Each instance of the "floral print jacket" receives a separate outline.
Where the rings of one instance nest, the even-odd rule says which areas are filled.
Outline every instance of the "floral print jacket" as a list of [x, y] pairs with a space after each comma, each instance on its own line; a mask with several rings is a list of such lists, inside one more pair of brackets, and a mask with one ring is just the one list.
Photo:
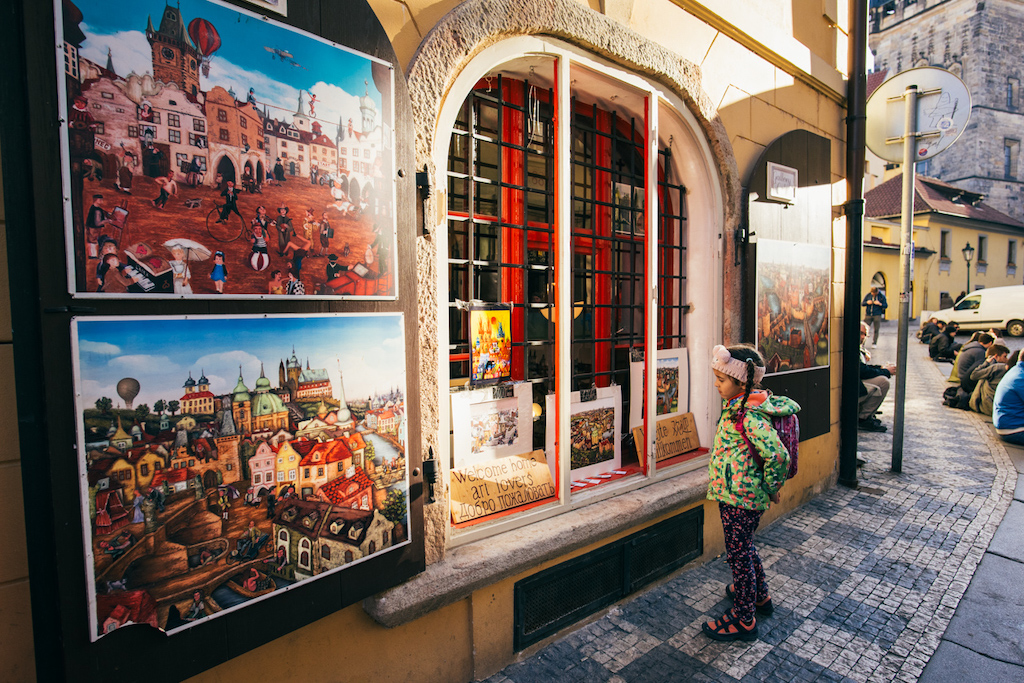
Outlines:
[[769, 496], [779, 490], [786, 481], [790, 460], [790, 456], [771, 424], [771, 417], [795, 414], [801, 408], [796, 402], [786, 397], [774, 396], [766, 391], [753, 391], [748, 398], [743, 426], [747, 437], [764, 460], [763, 473], [753, 458], [736, 424], [736, 420], [743, 395], [725, 401], [716, 432], [709, 465], [709, 486], [707, 498], [744, 509], [765, 511], [770, 505]]

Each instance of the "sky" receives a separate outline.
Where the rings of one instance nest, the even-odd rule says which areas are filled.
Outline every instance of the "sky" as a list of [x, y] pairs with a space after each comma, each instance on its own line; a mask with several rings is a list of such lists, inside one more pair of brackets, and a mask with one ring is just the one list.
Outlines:
[[[239, 100], [244, 100], [252, 86], [261, 108], [267, 103], [269, 116], [290, 121], [298, 105], [299, 90], [305, 91], [305, 111], [308, 116], [309, 91], [316, 95], [316, 117], [328, 138], [334, 138], [339, 117], [352, 118], [358, 130], [361, 119], [358, 98], [369, 93], [378, 110], [377, 124], [381, 123], [381, 95], [374, 85], [369, 58], [333, 46], [307, 34], [269, 22], [231, 7], [208, 0], [181, 0], [180, 7], [185, 27], [196, 17], [208, 20], [221, 36], [222, 46], [212, 54], [209, 77], [200, 76], [200, 89], [206, 92], [218, 85], [233, 90]], [[80, 27], [87, 37], [81, 48], [81, 55], [103, 66], [107, 63], [107, 49], [111, 49], [115, 72], [125, 78], [133, 71], [138, 74], [152, 73], [151, 48], [145, 36], [147, 18], [151, 18], [155, 29], [159, 29], [165, 5], [164, 0], [75, 0], [84, 17]], [[265, 48], [284, 50], [292, 55], [291, 59], [283, 60]]]
[[343, 371], [346, 399], [363, 399], [378, 392], [383, 393], [396, 386], [405, 394], [404, 340], [401, 314], [355, 314], [318, 317], [295, 316], [169, 319], [163, 318], [81, 319], [76, 322], [78, 345], [77, 389], [83, 409], [93, 407], [97, 398], [106, 397], [124, 405], [115, 388], [120, 379], [133, 376], [141, 385], [134, 406], [144, 403], [152, 407], [156, 400], [180, 400], [189, 374], [197, 381], [205, 371], [212, 393], [219, 395], [232, 391], [237, 383], [240, 364], [245, 385], [252, 391], [263, 367], [274, 388], [278, 387], [279, 362], [295, 353], [305, 369], [307, 356], [311, 367], [327, 369], [337, 399], [340, 375]]

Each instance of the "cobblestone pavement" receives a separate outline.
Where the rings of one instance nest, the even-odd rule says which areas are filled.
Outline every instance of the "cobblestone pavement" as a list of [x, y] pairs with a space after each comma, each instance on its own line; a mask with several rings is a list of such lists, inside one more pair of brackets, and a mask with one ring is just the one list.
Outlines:
[[[729, 606], [723, 591], [732, 578], [722, 556], [698, 568], [686, 570], [616, 606], [597, 619], [487, 679], [492, 683], [526, 683], [534, 681], [916, 681], [934, 652], [1013, 496], [1017, 475], [1003, 447], [979, 415], [942, 408], [939, 399], [950, 365], [933, 365], [925, 347], [912, 338], [909, 348], [903, 474], [890, 473], [893, 389], [883, 406], [882, 420], [891, 430], [885, 434], [860, 433], [860, 451], [869, 462], [859, 471], [860, 491], [837, 486], [764, 529], [755, 537], [776, 608], [772, 617], [759, 617], [760, 639], [752, 643], [715, 643], [701, 633], [701, 622], [721, 615]], [[889, 323], [874, 357], [878, 360], [895, 360], [895, 323]]]

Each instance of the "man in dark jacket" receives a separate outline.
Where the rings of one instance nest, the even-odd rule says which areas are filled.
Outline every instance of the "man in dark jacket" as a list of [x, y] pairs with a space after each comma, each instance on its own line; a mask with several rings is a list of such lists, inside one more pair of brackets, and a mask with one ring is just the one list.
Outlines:
[[872, 285], [868, 294], [866, 294], [861, 304], [865, 309], [865, 315], [864, 322], [874, 327], [872, 344], [877, 347], [880, 328], [881, 323], [887, 307], [887, 301], [885, 295], [880, 291], [878, 286]]
[[961, 388], [968, 396], [972, 393], [976, 385], [976, 381], [971, 379], [971, 374], [973, 370], [984, 362], [988, 348], [992, 346], [994, 340], [992, 336], [986, 333], [980, 333], [976, 340], [970, 341], [961, 347], [957, 360], [957, 370]]
[[936, 335], [940, 334], [944, 326], [936, 317], [931, 317], [925, 324], [919, 334], [919, 338], [922, 343], [929, 343]]
[[952, 362], [956, 352], [960, 350], [960, 345], [955, 342], [955, 336], [959, 328], [958, 324], [954, 322], [949, 322], [941, 333], [933, 338], [929, 345], [929, 355], [934, 360], [942, 362]]

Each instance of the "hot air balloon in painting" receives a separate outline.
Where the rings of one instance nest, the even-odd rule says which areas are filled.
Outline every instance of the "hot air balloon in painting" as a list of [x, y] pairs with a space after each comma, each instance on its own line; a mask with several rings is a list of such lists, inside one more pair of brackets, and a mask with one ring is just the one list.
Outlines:
[[140, 391], [140, 384], [138, 380], [130, 377], [120, 379], [116, 386], [117, 393], [125, 402], [126, 408], [131, 409], [133, 406], [133, 401]]
[[214, 25], [205, 19], [196, 17], [188, 24], [188, 34], [202, 55], [202, 72], [205, 77], [209, 77], [211, 56], [221, 45], [221, 38]]

